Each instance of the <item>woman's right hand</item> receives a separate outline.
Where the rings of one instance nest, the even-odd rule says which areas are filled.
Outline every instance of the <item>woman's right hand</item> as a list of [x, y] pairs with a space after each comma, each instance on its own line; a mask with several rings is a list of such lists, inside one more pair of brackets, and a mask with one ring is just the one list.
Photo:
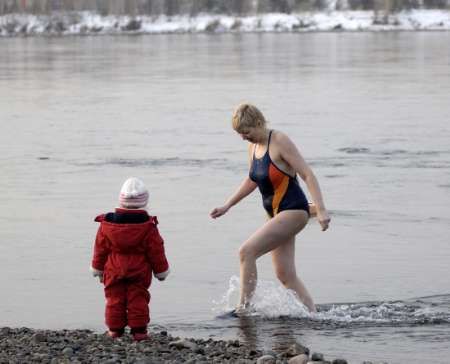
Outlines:
[[322, 231], [326, 231], [328, 229], [331, 219], [326, 209], [322, 209], [324, 210], [317, 210], [317, 218], [321, 227]]
[[229, 207], [225, 205], [224, 206], [215, 208], [210, 212], [210, 217], [214, 219], [215, 219], [225, 214], [229, 209]]

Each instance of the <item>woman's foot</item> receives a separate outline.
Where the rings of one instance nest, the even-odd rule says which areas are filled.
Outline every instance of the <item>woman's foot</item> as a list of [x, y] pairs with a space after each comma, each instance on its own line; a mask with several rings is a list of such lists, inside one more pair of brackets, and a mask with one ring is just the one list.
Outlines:
[[248, 303], [243, 305], [242, 304], [237, 306], [236, 307], [233, 311], [233, 314], [236, 316], [249, 316], [256, 313], [256, 309], [254, 305]]

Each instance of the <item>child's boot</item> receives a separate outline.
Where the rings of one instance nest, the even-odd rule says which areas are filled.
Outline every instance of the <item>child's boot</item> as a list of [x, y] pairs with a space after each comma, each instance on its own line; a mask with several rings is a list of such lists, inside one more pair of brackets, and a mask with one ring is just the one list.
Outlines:
[[146, 327], [141, 327], [137, 328], [131, 328], [131, 332], [134, 341], [141, 341], [149, 339], [149, 338]]
[[114, 339], [121, 337], [124, 333], [124, 329], [123, 328], [121, 329], [109, 329], [107, 333], [108, 336]]

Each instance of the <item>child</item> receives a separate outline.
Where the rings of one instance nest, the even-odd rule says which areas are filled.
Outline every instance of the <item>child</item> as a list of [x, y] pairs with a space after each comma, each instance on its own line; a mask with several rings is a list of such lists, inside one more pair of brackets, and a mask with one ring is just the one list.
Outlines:
[[130, 178], [125, 181], [120, 192], [119, 201], [120, 207], [109, 213], [97, 216], [95, 220], [100, 223], [95, 242], [91, 270], [94, 276], [98, 276], [103, 285], [106, 299], [105, 318], [106, 325], [109, 329], [108, 335], [113, 338], [122, 336], [127, 325], [129, 326], [134, 340], [139, 341], [147, 339], [147, 326], [150, 320], [149, 315], [149, 307], [150, 295], [148, 290], [151, 284], [152, 272], [161, 282], [169, 275], [169, 266], [165, 255], [164, 244], [157, 227], [158, 222], [156, 216], [149, 216], [144, 208], [148, 202], [148, 192], [143, 182], [137, 178]]

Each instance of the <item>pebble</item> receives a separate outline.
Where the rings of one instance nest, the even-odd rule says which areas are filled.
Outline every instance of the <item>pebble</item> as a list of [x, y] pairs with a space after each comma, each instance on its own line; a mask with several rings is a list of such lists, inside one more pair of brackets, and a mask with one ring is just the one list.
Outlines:
[[316, 352], [312, 354], [311, 359], [313, 361], [323, 361], [324, 359], [324, 358], [323, 354], [319, 353], [316, 353]]
[[9, 335], [11, 331], [12, 330], [8, 327], [2, 327], [0, 330], [0, 334], [3, 335]]
[[302, 354], [291, 358], [290, 360], [289, 358], [288, 364], [305, 364], [307, 363], [309, 358], [308, 357], [306, 354]]
[[198, 348], [197, 344], [188, 340], [184, 339], [180, 339], [180, 340], [170, 342], [169, 345], [169, 347], [174, 347], [178, 349], [188, 349], [195, 352]]
[[296, 343], [292, 345], [288, 348], [288, 350], [283, 354], [288, 357], [292, 357], [297, 356], [303, 354], [309, 355], [309, 348], [297, 343]]
[[36, 332], [32, 337], [33, 342], [37, 343], [41, 343], [47, 341], [47, 337], [42, 333], [40, 332]]
[[62, 354], [68, 357], [72, 356], [74, 353], [73, 349], [70, 347], [66, 347], [62, 350]]
[[259, 364], [276, 364], [276, 357], [275, 357], [271, 355], [264, 355], [258, 358], [256, 363]]

